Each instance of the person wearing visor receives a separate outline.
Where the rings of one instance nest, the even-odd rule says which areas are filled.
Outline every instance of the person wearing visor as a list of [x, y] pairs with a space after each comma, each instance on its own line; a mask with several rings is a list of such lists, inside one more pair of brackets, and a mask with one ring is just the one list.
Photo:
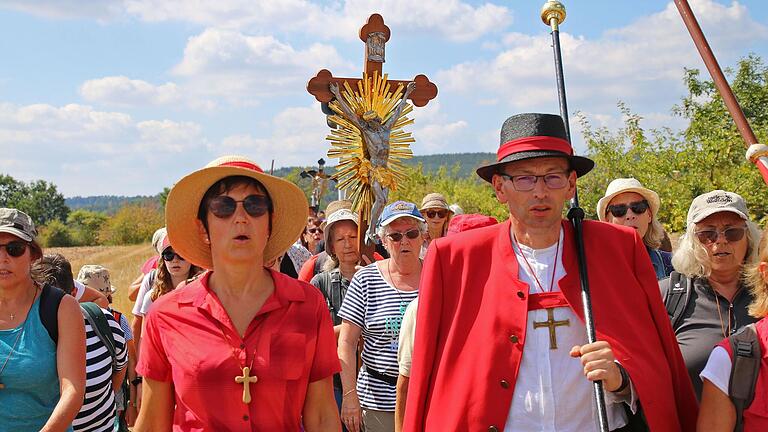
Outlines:
[[697, 411], [695, 398], [659, 292], [656, 277], [641, 238], [631, 229], [596, 221], [583, 222], [583, 236], [597, 341], [589, 344], [583, 319], [577, 246], [572, 224], [562, 218], [565, 203], [575, 195], [577, 180], [595, 166], [591, 159], [574, 155], [560, 115], [529, 113], [509, 117], [502, 126], [497, 161], [477, 169], [477, 174], [491, 185], [498, 201], [509, 209], [509, 217], [505, 222], [433, 240], [426, 255], [421, 282], [403, 431], [598, 431], [592, 381], [603, 381], [609, 430], [639, 426], [658, 432], [694, 431]]
[[264, 266], [284, 254], [300, 235], [306, 222], [308, 204], [303, 192], [291, 182], [265, 173], [258, 165], [242, 156], [224, 156], [179, 180], [169, 193], [166, 206], [167, 232], [175, 252], [192, 264], [208, 270], [194, 281], [159, 298], [145, 318], [144, 334], [137, 372], [144, 377], [143, 404], [134, 431], [252, 431], [323, 432], [341, 430], [338, 412], [333, 395], [332, 376], [340, 370], [332, 324], [324, 298], [317, 288]]
[[[391, 258], [372, 263], [357, 271], [353, 277], [338, 315], [342, 319], [338, 347], [338, 355], [342, 365], [341, 382], [343, 387], [341, 417], [349, 432], [394, 432], [394, 418], [398, 372], [397, 356], [401, 323], [408, 304], [417, 297], [422, 265], [419, 255], [423, 244], [423, 236], [426, 230], [426, 223], [415, 204], [403, 201], [397, 201], [385, 207], [377, 221], [377, 233]], [[356, 349], [361, 336], [363, 337], [362, 364], [359, 374], [356, 365]]]
[[697, 196], [692, 202], [687, 215], [687, 228], [672, 259], [675, 270], [669, 277], [658, 283], [691, 380], [694, 386], [697, 397], [701, 398], [702, 382], [700, 375], [714, 346], [724, 338], [734, 333], [741, 328], [756, 321], [748, 312], [748, 307], [753, 298], [746, 285], [744, 277], [745, 269], [756, 261], [760, 234], [758, 226], [749, 219], [746, 201], [736, 193], [720, 190], [715, 190]]
[[453, 212], [450, 208], [444, 196], [439, 193], [430, 193], [423, 198], [420, 209], [420, 212], [427, 222], [427, 230], [428, 232], [427, 243], [434, 239], [442, 237], [446, 235], [451, 217], [453, 216]]
[[599, 220], [618, 225], [626, 226], [634, 229], [643, 240], [655, 271], [657, 279], [661, 280], [667, 277], [673, 269], [671, 261], [672, 254], [659, 249], [664, 238], [664, 229], [658, 219], [660, 200], [656, 192], [646, 188], [637, 180], [633, 178], [620, 178], [612, 181], [606, 190], [605, 196], [598, 201], [597, 208], [597, 213]]

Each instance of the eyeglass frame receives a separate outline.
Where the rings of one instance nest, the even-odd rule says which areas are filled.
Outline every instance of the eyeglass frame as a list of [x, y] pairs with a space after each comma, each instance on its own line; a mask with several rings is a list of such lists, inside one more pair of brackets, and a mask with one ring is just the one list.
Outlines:
[[[746, 225], [738, 227], [734, 226], [730, 226], [722, 230], [712, 229], [707, 229], [693, 232], [699, 242], [704, 245], [708, 245], [716, 243], [720, 239], [721, 235], [726, 241], [728, 243], [738, 242], [738, 241], [742, 240], [747, 233], [748, 228]], [[742, 234], [738, 238], [733, 240], [729, 239], [726, 233], [729, 231], [733, 232], [735, 230], [741, 231]], [[713, 233], [717, 236], [712, 240], [703, 241], [700, 237], [700, 234], [707, 233]]]
[[[419, 228], [413, 228], [407, 231], [403, 232], [397, 231], [385, 234], [391, 241], [396, 242], [400, 242], [406, 237], [411, 240], [414, 240], [418, 238], [423, 234]], [[411, 237], [410, 233], [414, 232], [418, 233]], [[397, 236], [399, 238], [393, 238]]]
[[[610, 213], [614, 217], [618, 218], [625, 217], [630, 209], [635, 215], [640, 215], [646, 213], [650, 208], [650, 204], [647, 199], [643, 199], [638, 201], [633, 201], [629, 203], [615, 204], [611, 204], [606, 207], [606, 216]], [[623, 207], [625, 208], [623, 214], [617, 215], [611, 210], [614, 208]], [[640, 212], [636, 211], [634, 207], [639, 205], [644, 205], [645, 209]]]
[[[549, 189], [554, 190], [559, 190], [568, 187], [568, 179], [572, 170], [566, 171], [553, 171], [542, 175], [528, 174], [512, 175], [502, 172], [496, 173], [503, 178], [511, 181], [514, 189], [519, 192], [529, 192], [535, 189], [536, 185], [541, 178], [544, 182], [545, 186]], [[520, 189], [516, 183], [515, 179], [522, 177], [534, 177], [535, 179], [530, 189]], [[565, 182], [562, 187], [551, 187], [545, 178], [552, 175], [562, 175]]]

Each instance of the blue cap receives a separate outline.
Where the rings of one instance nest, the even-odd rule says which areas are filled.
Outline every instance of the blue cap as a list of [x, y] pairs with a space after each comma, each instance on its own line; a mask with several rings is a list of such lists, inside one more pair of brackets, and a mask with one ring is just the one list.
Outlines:
[[386, 226], [395, 220], [402, 217], [410, 217], [424, 223], [425, 221], [417, 207], [414, 203], [403, 201], [395, 201], [385, 207], [380, 216], [377, 225], [380, 226]]

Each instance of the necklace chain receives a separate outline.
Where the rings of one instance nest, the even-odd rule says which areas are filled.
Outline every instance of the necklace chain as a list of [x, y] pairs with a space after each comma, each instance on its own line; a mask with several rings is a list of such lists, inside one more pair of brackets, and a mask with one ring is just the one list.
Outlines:
[[[21, 326], [21, 328], [15, 339], [14, 343], [10, 350], [8, 355], [0, 368], [0, 376], [1, 376], [18, 345], [25, 329], [31, 311], [37, 296], [37, 286], [35, 286], [35, 292], [32, 300], [28, 309], [27, 315], [24, 321]], [[11, 319], [13, 320], [14, 315], [11, 315]]]
[[727, 338], [731, 331], [731, 325], [730, 312], [728, 315], [728, 333], [726, 333], [725, 323], [724, 325], [721, 309], [720, 306], [719, 297], [718, 293], [713, 289], [715, 297], [719, 320], [721, 328], [724, 338]]
[[[531, 275], [534, 279], [539, 288], [542, 293], [545, 292], [543, 287], [536, 274], [533, 270], [524, 253], [519, 243], [513, 234], [513, 239], [517, 248], [527, 267]], [[551, 292], [554, 286], [554, 282], [558, 261], [559, 248], [560, 244], [560, 239], [559, 234], [555, 253], [553, 269], [551, 279], [549, 286], [549, 291]]]

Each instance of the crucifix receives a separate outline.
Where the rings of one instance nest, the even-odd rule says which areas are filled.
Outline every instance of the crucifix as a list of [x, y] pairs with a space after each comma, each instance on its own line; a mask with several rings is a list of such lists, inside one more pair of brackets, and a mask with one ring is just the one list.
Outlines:
[[250, 383], [256, 383], [258, 380], [257, 376], [250, 376], [250, 367], [246, 366], [242, 368], [243, 376], [235, 376], [235, 382], [243, 385], [243, 395], [242, 399], [244, 404], [249, 404], [251, 400], [250, 388]]
[[570, 323], [568, 319], [556, 321], [554, 318], [554, 308], [548, 308], [546, 309], [548, 317], [547, 321], [541, 322], [534, 322], [533, 325], [534, 329], [542, 328], [546, 327], [549, 331], [550, 343], [550, 349], [553, 350], [557, 349], [556, 327], [561, 326], [569, 326]]
[[303, 178], [310, 178], [312, 181], [312, 192], [311, 199], [312, 197], [311, 205], [315, 210], [316, 212], [319, 211], [319, 207], [322, 196], [324, 195], [329, 181], [334, 180], [324, 172], [325, 159], [318, 159], [318, 169], [316, 170], [312, 169], [300, 172], [300, 176]]
[[[403, 168], [397, 159], [412, 156], [406, 142], [414, 142], [410, 135], [396, 130], [409, 123], [402, 119], [411, 107], [405, 107], [405, 101], [410, 99], [414, 106], [423, 107], [437, 95], [437, 87], [425, 75], [419, 74], [411, 81], [388, 80], [382, 73], [382, 67], [385, 60], [385, 45], [391, 34], [381, 15], [373, 13], [359, 32], [360, 41], [365, 42], [364, 70], [363, 79], [334, 77], [327, 69], [320, 70], [307, 84], [307, 91], [322, 103], [331, 103], [337, 119], [344, 120], [347, 127], [356, 128], [364, 142], [361, 149], [342, 134], [335, 139], [328, 138], [340, 144], [329, 152], [329, 156], [342, 155], [334, 179], [351, 172], [358, 178], [347, 181], [339, 180], [339, 185], [342, 189], [351, 184], [353, 194], [363, 205], [355, 207], [360, 216], [358, 230], [360, 253], [371, 259], [374, 246], [371, 235], [378, 216], [377, 210], [383, 209], [390, 186], [396, 184], [397, 170]], [[365, 97], [373, 94], [380, 106], [365, 105], [372, 99]], [[389, 116], [383, 119], [382, 112]], [[341, 89], [347, 89], [343, 96]], [[355, 159], [348, 156], [355, 153]], [[401, 96], [402, 101], [394, 101]], [[397, 88], [393, 93], [390, 87]], [[378, 114], [374, 108], [380, 108]], [[375, 137], [384, 137], [377, 141]]]

